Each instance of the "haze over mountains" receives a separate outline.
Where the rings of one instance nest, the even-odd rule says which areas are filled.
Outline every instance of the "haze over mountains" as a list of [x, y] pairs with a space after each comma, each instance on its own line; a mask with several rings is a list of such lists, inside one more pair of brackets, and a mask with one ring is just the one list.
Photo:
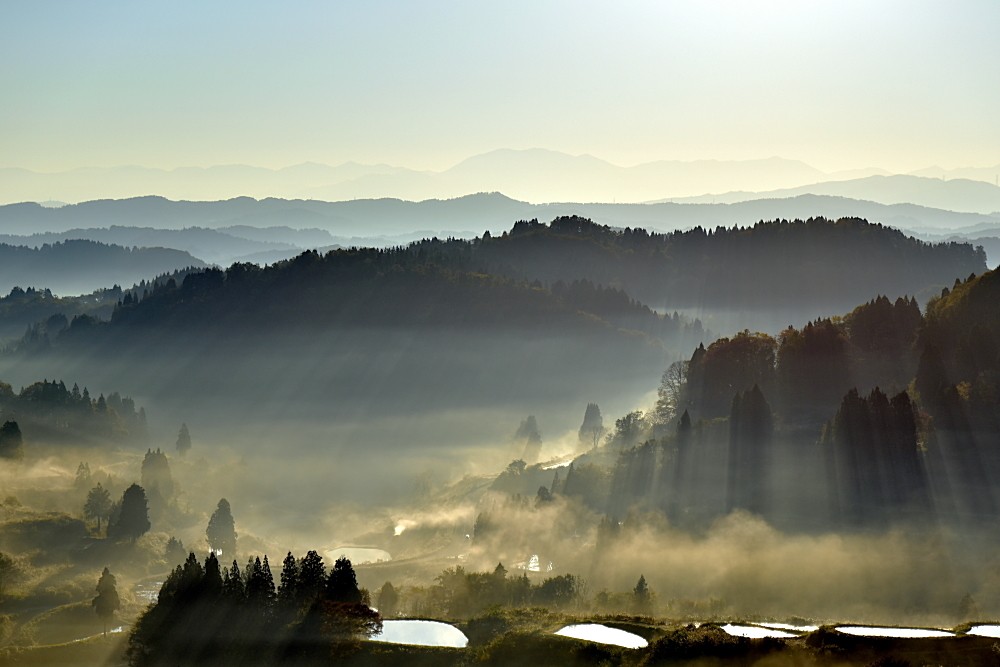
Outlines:
[[[389, 197], [415, 201], [461, 197], [472, 193], [499, 191], [514, 199], [530, 202], [642, 202], [720, 193], [742, 193], [719, 198], [715, 201], [735, 201], [751, 192], [755, 198], [774, 191], [804, 188], [798, 193], [831, 194], [889, 204], [907, 202], [951, 210], [989, 213], [1000, 209], [1000, 189], [984, 188], [982, 182], [997, 186], [1000, 166], [946, 170], [936, 167], [919, 170], [906, 179], [886, 182], [871, 177], [892, 175], [883, 169], [873, 168], [827, 173], [799, 161], [780, 158], [735, 161], [699, 160], [695, 161], [661, 160], [625, 168], [589, 155], [574, 156], [544, 149], [514, 150], [502, 149], [469, 158], [442, 172], [423, 171], [383, 164], [367, 165], [350, 162], [335, 166], [307, 162], [276, 170], [237, 164], [164, 170], [133, 166], [76, 169], [64, 172], [40, 173], [18, 168], [0, 169], [0, 203], [57, 201], [71, 203], [97, 199], [156, 195], [179, 200], [219, 200], [242, 196], [336, 200]], [[947, 183], [955, 179], [978, 181], [976, 185], [952, 186]], [[927, 183], [944, 178], [945, 185]], [[932, 194], [921, 193], [927, 188], [934, 188]]]
[[672, 199], [684, 203], [732, 203], [750, 200], [794, 197], [804, 194], [829, 195], [870, 201], [886, 204], [907, 203], [956, 211], [987, 213], [1000, 211], [1000, 187], [980, 180], [961, 178], [951, 180], [913, 175], [873, 175], [867, 177], [842, 181], [831, 181], [765, 192], [733, 192]]
[[[107, 227], [115, 225], [177, 230], [195, 226], [216, 229], [238, 227], [244, 231], [250, 227], [286, 227], [299, 230], [322, 230], [338, 238], [408, 235], [473, 236], [485, 230], [500, 232], [518, 219], [550, 220], [561, 215], [582, 215], [602, 224], [665, 231], [702, 227], [745, 225], [764, 219], [792, 219], [858, 217], [903, 229], [918, 229], [942, 233], [965, 227], [985, 230], [1000, 225], [1000, 215], [957, 212], [910, 204], [883, 204], [834, 196], [806, 194], [783, 199], [750, 200], [731, 204], [685, 204], [669, 202], [650, 204], [574, 203], [532, 204], [495, 192], [469, 195], [453, 199], [414, 202], [391, 199], [335, 201], [234, 198], [230, 200], [205, 202], [172, 201], [159, 197], [93, 201], [57, 208], [28, 203], [0, 206], [0, 233], [23, 235]], [[282, 241], [272, 234], [268, 241], [293, 242], [290, 236]], [[383, 246], [410, 239], [387, 239]]]

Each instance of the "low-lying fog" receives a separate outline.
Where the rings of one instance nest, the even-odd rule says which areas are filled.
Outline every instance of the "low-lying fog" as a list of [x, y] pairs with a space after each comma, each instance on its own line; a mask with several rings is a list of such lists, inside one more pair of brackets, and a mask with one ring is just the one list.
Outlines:
[[[146, 409], [151, 437], [149, 445], [172, 454], [180, 423], [188, 424], [194, 444], [188, 458], [238, 462], [240, 473], [220, 471], [205, 498], [227, 496], [246, 513], [258, 504], [298, 527], [319, 525], [322, 507], [334, 501], [383, 506], [408, 497], [416, 484], [436, 486], [469, 474], [497, 473], [524, 452], [511, 438], [523, 418], [536, 413], [543, 441], [542, 458], [571, 454], [578, 445], [576, 435], [587, 403], [598, 402], [609, 416], [634, 410], [655, 387], [662, 368], [621, 367], [615, 359], [601, 358], [572, 338], [479, 332], [381, 330], [306, 334], [259, 339], [244, 345], [223, 347], [211, 341], [173, 341], [163, 336], [121, 352], [108, 348], [97, 357], [68, 351], [43, 358], [8, 357], [0, 360], [0, 378], [17, 389], [47, 377], [88, 388], [93, 396], [118, 391]], [[336, 546], [331, 534], [323, 545]]]
[[[687, 617], [762, 615], [875, 623], [954, 624], [954, 610], [965, 593], [974, 595], [983, 614], [1000, 613], [1000, 560], [989, 532], [897, 528], [886, 532], [782, 532], [749, 513], [735, 512], [694, 533], [676, 529], [660, 514], [629, 514], [614, 542], [601, 541], [598, 527], [603, 517], [578, 499], [561, 496], [542, 504], [531, 498], [508, 508], [509, 496], [487, 490], [493, 477], [525, 451], [512, 437], [525, 416], [535, 415], [542, 437], [541, 461], [582, 452], [577, 435], [587, 403], [600, 403], [606, 426], [633, 409], [649, 409], [663, 365], [641, 369], [595, 353], [564, 337], [425, 331], [417, 333], [371, 331], [281, 338], [228, 349], [213, 344], [150, 338], [157, 355], [103, 350], [100, 355], [5, 359], [0, 377], [15, 387], [48, 377], [88, 387], [92, 396], [113, 391], [132, 396], [149, 413], [150, 447], [166, 451], [178, 490], [169, 530], [156, 538], [181, 537], [186, 548], [204, 552], [206, 521], [221, 497], [231, 502], [241, 553], [268, 553], [275, 574], [284, 553], [363, 546], [384, 550], [391, 560], [358, 567], [359, 582], [374, 592], [387, 580], [401, 586], [428, 585], [445, 568], [460, 565], [471, 571], [492, 571], [500, 561], [517, 577], [538, 557], [539, 571], [528, 573], [533, 581], [568, 573], [585, 578], [589, 593], [630, 591], [643, 574], [664, 613]], [[4, 474], [4, 493], [23, 494], [22, 502], [33, 503], [32, 487], [68, 487], [80, 460], [118, 494], [138, 476], [146, 444], [93, 450], [46, 446], [34, 451], [28, 442], [26, 460], [16, 472]], [[184, 459], [178, 458], [173, 447], [181, 422], [188, 424], [194, 446]], [[476, 537], [477, 516], [494, 509], [492, 531]], [[65, 507], [48, 499], [49, 509], [81, 510], [67, 499]]]

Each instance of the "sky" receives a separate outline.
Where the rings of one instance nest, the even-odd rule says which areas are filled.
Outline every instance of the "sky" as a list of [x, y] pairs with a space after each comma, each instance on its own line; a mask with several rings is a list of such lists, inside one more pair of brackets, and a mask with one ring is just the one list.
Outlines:
[[825, 171], [873, 167], [902, 172], [928, 167], [990, 166], [1000, 162], [1000, 3], [993, 1], [747, 0], [575, 2], [368, 1], [364, 2], [38, 2], [0, 3], [0, 166], [50, 171], [131, 164], [159, 168], [243, 164], [274, 168], [310, 161], [334, 165], [349, 161], [441, 171], [470, 156], [501, 148], [539, 148], [596, 156], [622, 166], [664, 159], [750, 159], [774, 156], [800, 160]]

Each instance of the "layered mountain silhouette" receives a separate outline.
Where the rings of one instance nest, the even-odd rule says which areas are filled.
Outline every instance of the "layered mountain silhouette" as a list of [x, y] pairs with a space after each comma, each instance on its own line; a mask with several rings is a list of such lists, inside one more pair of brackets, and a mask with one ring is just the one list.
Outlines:
[[[330, 233], [334, 244], [351, 245], [343, 239], [403, 235], [474, 236], [487, 229], [500, 233], [518, 219], [550, 220], [558, 216], [577, 215], [615, 227], [638, 227], [662, 231], [703, 227], [747, 225], [763, 219], [829, 218], [856, 217], [903, 229], [947, 230], [982, 225], [984, 229], [1000, 225], [1000, 216], [948, 211], [911, 204], [884, 204], [835, 196], [805, 194], [783, 199], [758, 199], [729, 204], [697, 204], [669, 202], [650, 204], [564, 203], [535, 205], [497, 193], [483, 193], [445, 200], [405, 201], [397, 199], [378, 199], [335, 201], [236, 198], [209, 202], [173, 201], [160, 197], [90, 201], [55, 209], [32, 202], [0, 206], [0, 234], [24, 235], [116, 226], [178, 230], [194, 227], [213, 229], [249, 240], [314, 246], [330, 244], [315, 234], [306, 243], [300, 232], [271, 232], [267, 238], [247, 231], [248, 227], [281, 227]], [[410, 237], [396, 240], [405, 243]]]
[[1000, 187], [992, 183], [964, 178], [950, 179], [911, 175], [873, 175], [867, 177], [843, 181], [822, 182], [792, 188], [762, 192], [732, 192], [677, 199], [672, 200], [683, 203], [734, 203], [758, 199], [776, 199], [800, 196], [806, 194], [835, 196], [875, 202], [888, 205], [906, 203], [954, 211], [980, 213], [1000, 212]]
[[[443, 171], [425, 171], [381, 164], [367, 165], [350, 162], [338, 166], [304, 163], [276, 170], [242, 165], [187, 167], [168, 170], [129, 166], [79, 169], [54, 173], [39, 173], [17, 168], [0, 169], [0, 204], [28, 201], [77, 202], [106, 198], [122, 199], [155, 194], [172, 199], [211, 201], [242, 196], [340, 200], [390, 197], [415, 201], [454, 198], [477, 192], [500, 191], [515, 199], [531, 202], [640, 202], [717, 193], [764, 193], [890, 174], [875, 168], [826, 173], [799, 161], [780, 158], [734, 161], [702, 160], [691, 161], [661, 160], [625, 168], [589, 155], [574, 156], [545, 149], [514, 150], [502, 149], [471, 157]], [[906, 201], [955, 210], [988, 212], [978, 206], [976, 197], [953, 207], [921, 200], [893, 198], [892, 192], [861, 197], [862, 192], [806, 188], [803, 192], [832, 194], [887, 203]], [[996, 184], [1000, 178], [1000, 167], [963, 169], [948, 171], [935, 167], [913, 173], [918, 177], [976, 180]]]

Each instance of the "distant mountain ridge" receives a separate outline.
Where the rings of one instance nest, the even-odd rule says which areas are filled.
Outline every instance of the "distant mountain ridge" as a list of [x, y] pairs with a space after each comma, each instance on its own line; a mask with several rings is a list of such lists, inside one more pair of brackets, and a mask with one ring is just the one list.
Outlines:
[[[480, 235], [486, 229], [500, 233], [518, 219], [548, 221], [560, 216], [577, 215], [615, 227], [638, 227], [661, 231], [706, 227], [746, 225], [765, 219], [792, 219], [857, 217], [903, 229], [945, 230], [982, 225], [989, 228], [1000, 224], [1000, 216], [955, 212], [908, 204], [887, 205], [841, 197], [806, 194], [784, 199], [760, 199], [728, 204], [707, 204], [666, 202], [654, 204], [603, 204], [559, 203], [534, 205], [493, 192], [446, 200], [404, 201], [396, 199], [378, 199], [335, 201], [236, 198], [231, 200], [204, 202], [173, 201], [159, 197], [91, 201], [59, 208], [46, 208], [33, 202], [0, 206], [0, 234], [23, 235], [115, 226], [179, 230], [192, 227], [213, 229], [234, 235], [251, 234], [244, 227], [287, 227], [291, 230], [322, 230], [335, 237], [362, 237], [407, 235], [420, 231], [454, 230], [455, 235]], [[289, 236], [283, 241], [273, 235], [266, 240], [300, 245]], [[227, 230], [238, 226], [245, 231]]]
[[889, 205], [908, 203], [933, 208], [962, 212], [986, 214], [1000, 212], [1000, 187], [992, 183], [962, 178], [949, 180], [913, 175], [873, 175], [858, 179], [817, 183], [793, 188], [761, 192], [731, 192], [683, 198], [674, 198], [670, 201], [682, 203], [737, 203], [751, 200], [788, 198], [808, 194], [843, 197]]
[[276, 170], [242, 165], [187, 167], [168, 170], [129, 166], [79, 169], [48, 174], [16, 168], [0, 169], [0, 202], [59, 200], [75, 202], [97, 199], [158, 195], [174, 199], [203, 200], [229, 199], [238, 196], [337, 199], [394, 197], [412, 200], [456, 197], [476, 192], [501, 190], [523, 200], [535, 202], [569, 200], [592, 201], [641, 201], [663, 196], [697, 195], [715, 189], [789, 187], [822, 179], [826, 174], [801, 162], [774, 157], [762, 160], [730, 161], [658, 161], [623, 168], [590, 155], [576, 156], [538, 148], [523, 150], [500, 149], [471, 157], [441, 172], [424, 171], [381, 164], [366, 165], [350, 162], [335, 167], [314, 163], [304, 163]]
[[[625, 168], [590, 155], [574, 155], [538, 148], [522, 150], [501, 149], [468, 158], [439, 172], [378, 164], [368, 165], [350, 162], [335, 166], [308, 162], [279, 169], [234, 165], [156, 169], [134, 166], [77, 169], [53, 173], [40, 173], [18, 168], [0, 168], [0, 203], [67, 201], [78, 202], [100, 199], [123, 199], [153, 195], [179, 200], [210, 201], [237, 197], [340, 200], [390, 197], [416, 201], [454, 198], [477, 192], [500, 191], [516, 199], [534, 203], [568, 201], [593, 202], [639, 202], [731, 192], [771, 192], [836, 181], [891, 174], [883, 169], [869, 168], [826, 173], [800, 161], [774, 157], [750, 160], [658, 160]], [[935, 167], [913, 172], [914, 176], [952, 179], [959, 178], [1000, 184], [1000, 165], [996, 167], [945, 170]]]

